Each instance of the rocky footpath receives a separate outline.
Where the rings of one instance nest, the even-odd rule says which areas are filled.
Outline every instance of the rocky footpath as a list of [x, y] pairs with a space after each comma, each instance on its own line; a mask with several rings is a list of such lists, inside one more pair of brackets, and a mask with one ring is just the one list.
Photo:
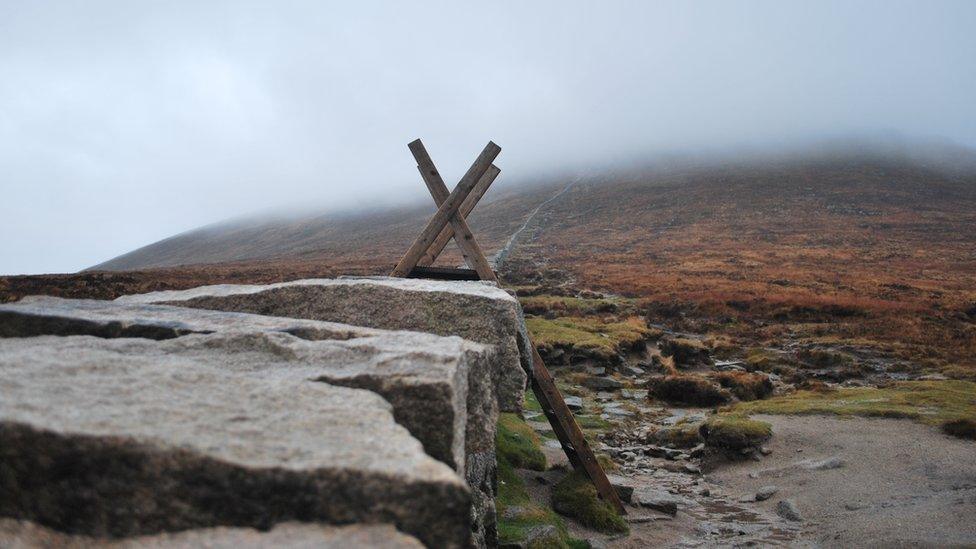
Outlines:
[[[0, 542], [83, 546], [90, 542], [168, 546], [206, 543], [213, 546], [282, 545], [348, 546], [357, 538], [370, 545], [398, 547], [418, 542], [434, 547], [486, 546], [494, 543], [494, 432], [499, 409], [517, 409], [526, 382], [519, 348], [526, 346], [519, 304], [504, 291], [486, 284], [383, 279], [348, 279], [246, 287], [225, 286], [125, 298], [112, 302], [33, 297], [0, 308], [0, 483], [2, 487]], [[348, 523], [391, 525], [349, 530]]]

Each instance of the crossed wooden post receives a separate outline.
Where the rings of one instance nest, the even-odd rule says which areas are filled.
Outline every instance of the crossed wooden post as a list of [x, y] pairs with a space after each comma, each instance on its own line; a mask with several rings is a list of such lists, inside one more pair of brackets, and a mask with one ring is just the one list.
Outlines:
[[[395, 277], [443, 278], [454, 279], [477, 279], [498, 282], [497, 277], [477, 243], [465, 219], [500, 172], [492, 163], [502, 149], [490, 141], [453, 190], [449, 191], [420, 140], [412, 141], [408, 146], [417, 162], [420, 173], [438, 207], [437, 211], [391, 273]], [[584, 471], [591, 480], [600, 496], [622, 514], [626, 512], [619, 498], [589, 446], [572, 413], [565, 403], [541, 357], [531, 342], [532, 356], [531, 387], [569, 460], [575, 469]], [[456, 269], [433, 269], [429, 267], [452, 238], [456, 241], [468, 266], [472, 268], [473, 272]]]

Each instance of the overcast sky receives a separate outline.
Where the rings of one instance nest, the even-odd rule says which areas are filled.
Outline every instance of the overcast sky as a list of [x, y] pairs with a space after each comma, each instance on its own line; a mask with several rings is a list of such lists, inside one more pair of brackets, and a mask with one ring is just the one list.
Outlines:
[[241, 214], [296, 205], [338, 209], [425, 197], [405, 144], [420, 136], [451, 185], [490, 138], [503, 147], [498, 163], [506, 180], [663, 151], [744, 145], [769, 146], [811, 136], [888, 131], [914, 136], [938, 136], [976, 147], [976, 1], [634, 2], [324, 2], [71, 1], [0, 0], [0, 274], [76, 271], [173, 234]]

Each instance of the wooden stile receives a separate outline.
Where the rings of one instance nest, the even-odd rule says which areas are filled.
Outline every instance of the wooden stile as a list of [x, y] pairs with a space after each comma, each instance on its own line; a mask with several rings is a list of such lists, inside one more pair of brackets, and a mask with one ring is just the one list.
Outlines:
[[[390, 275], [400, 277], [424, 277], [455, 280], [471, 279], [472, 273], [479, 279], [498, 283], [497, 277], [474, 238], [465, 220], [500, 171], [491, 163], [501, 150], [491, 141], [453, 191], [449, 193], [437, 170], [419, 139], [408, 145], [418, 164], [418, 168], [439, 209]], [[594, 485], [599, 495], [621, 514], [626, 514], [626, 510], [588, 444], [572, 413], [566, 404], [543, 360], [531, 342], [532, 353], [531, 387], [569, 460], [575, 469], [584, 471]], [[472, 270], [429, 267], [453, 236]]]

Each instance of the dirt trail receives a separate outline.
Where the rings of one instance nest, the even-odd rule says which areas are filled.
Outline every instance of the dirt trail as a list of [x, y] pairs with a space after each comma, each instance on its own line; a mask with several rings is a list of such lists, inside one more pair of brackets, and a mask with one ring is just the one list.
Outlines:
[[774, 435], [769, 444], [772, 453], [760, 462], [749, 461], [722, 466], [706, 477], [709, 482], [732, 494], [753, 494], [760, 487], [774, 485], [780, 489], [770, 500], [752, 504], [771, 513], [781, 499], [793, 499], [803, 518], [799, 539], [830, 547], [967, 545], [976, 542], [976, 446], [972, 442], [948, 437], [935, 428], [907, 420], [870, 418], [843, 419], [823, 416], [753, 416], [773, 425]]
[[542, 209], [562, 196], [574, 186], [582, 178], [578, 177], [550, 198], [539, 204], [527, 217], [523, 224], [512, 234], [503, 247], [489, 258], [492, 268], [497, 271], [501, 269], [505, 260], [517, 244], [519, 239], [527, 228], [535, 219], [537, 215]]

